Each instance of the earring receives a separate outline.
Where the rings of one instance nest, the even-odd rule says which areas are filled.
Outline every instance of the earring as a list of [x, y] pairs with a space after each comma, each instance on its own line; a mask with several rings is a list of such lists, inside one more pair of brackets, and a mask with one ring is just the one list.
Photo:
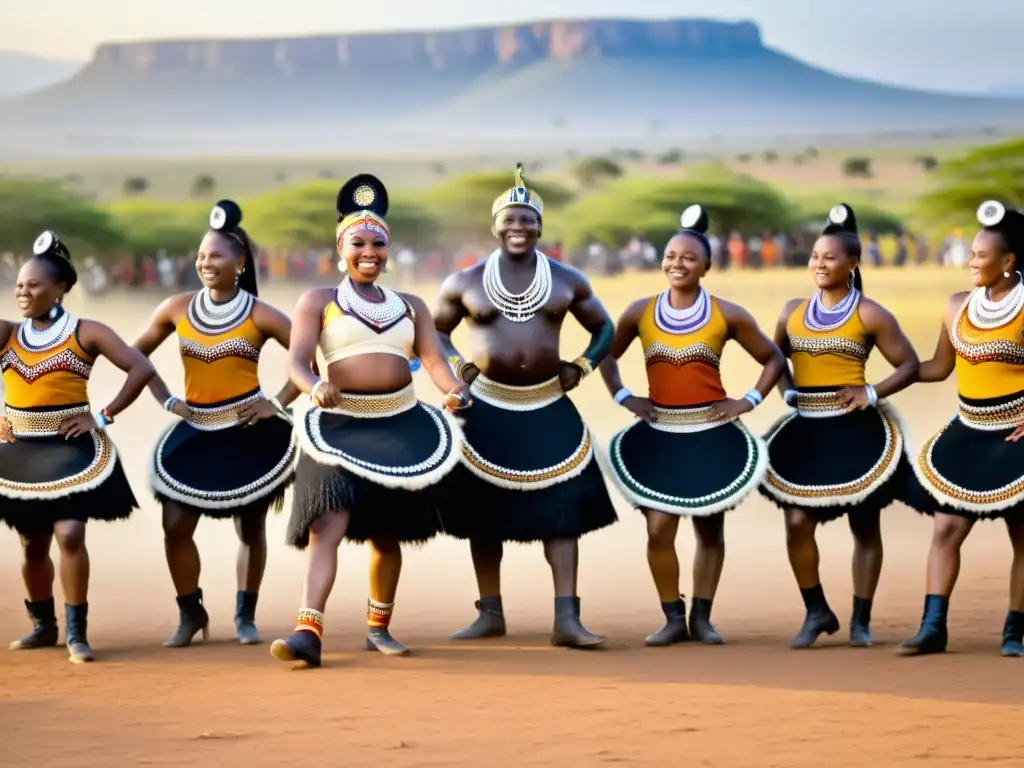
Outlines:
[[49, 320], [53, 321], [57, 319], [61, 311], [59, 301], [52, 306], [47, 315]]
[[1010, 277], [1010, 273], [1008, 271], [1004, 271], [1003, 276], [1008, 279]]
[[337, 267], [339, 272], [344, 273], [348, 270], [347, 269], [345, 262], [341, 261], [340, 261], [338, 262], [337, 263]]
[[236, 274], [234, 281], [236, 286], [239, 282], [240, 278], [242, 271], [237, 271]]

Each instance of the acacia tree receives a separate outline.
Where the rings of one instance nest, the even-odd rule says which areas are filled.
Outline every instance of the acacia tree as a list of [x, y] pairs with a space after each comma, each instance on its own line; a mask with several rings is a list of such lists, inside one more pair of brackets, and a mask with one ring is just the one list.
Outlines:
[[82, 250], [101, 259], [108, 253], [124, 244], [123, 234], [115, 220], [105, 211], [97, 207], [84, 197], [67, 189], [57, 181], [42, 181], [18, 178], [0, 178], [0, 251], [26, 255], [30, 253], [35, 239], [43, 231], [48, 229], [56, 232], [77, 257]]
[[935, 187], [922, 198], [920, 205], [922, 215], [932, 222], [953, 223], [970, 219], [981, 202], [988, 199], [996, 199], [1018, 208], [1024, 207], [1024, 138], [974, 149], [957, 158], [941, 163], [933, 174]]

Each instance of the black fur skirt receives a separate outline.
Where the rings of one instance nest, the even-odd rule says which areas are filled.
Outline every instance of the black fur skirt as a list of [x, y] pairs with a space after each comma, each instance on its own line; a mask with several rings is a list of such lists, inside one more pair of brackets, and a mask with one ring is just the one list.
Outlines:
[[490, 541], [534, 542], [559, 538], [576, 538], [617, 522], [617, 516], [595, 454], [590, 431], [556, 379], [531, 387], [510, 387], [480, 376], [470, 385], [474, 404], [462, 413], [464, 441], [459, 467], [443, 482], [441, 511], [444, 532], [457, 538]]

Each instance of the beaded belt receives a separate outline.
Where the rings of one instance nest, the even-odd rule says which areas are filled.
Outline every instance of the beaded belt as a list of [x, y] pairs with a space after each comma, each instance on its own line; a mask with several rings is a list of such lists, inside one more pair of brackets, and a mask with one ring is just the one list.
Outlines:
[[200, 406], [188, 403], [189, 412], [188, 423], [196, 429], [202, 431], [217, 431], [236, 426], [239, 422], [239, 412], [257, 402], [266, 398], [262, 391], [257, 391], [252, 394], [241, 399], [222, 405], [207, 407]]
[[556, 377], [540, 384], [528, 386], [511, 386], [491, 380], [482, 375], [477, 375], [470, 387], [472, 396], [493, 406], [509, 410], [537, 410], [553, 403], [565, 395], [559, 379]]
[[836, 390], [827, 392], [797, 392], [796, 409], [801, 416], [811, 418], [825, 418], [843, 415], [847, 411], [838, 405]]
[[4, 417], [11, 428], [11, 434], [15, 437], [45, 437], [57, 435], [59, 426], [65, 419], [84, 414], [88, 414], [90, 410], [88, 405], [82, 405], [73, 407], [50, 410], [20, 409], [6, 406]]
[[410, 383], [402, 389], [396, 392], [381, 394], [364, 394], [342, 393], [340, 404], [336, 407], [328, 409], [322, 409], [326, 412], [358, 418], [386, 418], [400, 414], [416, 406], [418, 401], [416, 396], [414, 384]]
[[649, 424], [652, 428], [667, 432], [680, 433], [689, 433], [709, 430], [727, 424], [728, 420], [721, 419], [713, 420], [711, 406], [705, 406], [690, 408], [667, 408], [655, 406], [654, 411], [656, 419]]
[[1024, 421], [1024, 395], [1011, 401], [990, 406], [982, 406], [967, 404], [961, 399], [959, 403], [959, 418], [964, 425], [974, 429], [986, 431], [997, 431], [1015, 428]]

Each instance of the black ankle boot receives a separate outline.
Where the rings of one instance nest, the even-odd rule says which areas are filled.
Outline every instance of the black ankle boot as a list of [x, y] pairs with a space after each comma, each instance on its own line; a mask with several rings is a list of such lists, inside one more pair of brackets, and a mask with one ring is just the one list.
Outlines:
[[800, 630], [791, 642], [790, 647], [794, 649], [805, 649], [811, 647], [822, 633], [831, 635], [838, 631], [840, 627], [838, 619], [829, 606], [824, 595], [822, 585], [806, 589], [800, 589], [806, 608], [806, 614], [804, 622]]
[[867, 599], [854, 596], [853, 601], [853, 608], [850, 627], [850, 647], [869, 647], [873, 644], [870, 628], [872, 601]]
[[925, 607], [921, 625], [918, 633], [914, 637], [902, 642], [896, 651], [901, 655], [924, 655], [945, 652], [948, 640], [947, 619], [949, 602], [947, 597], [932, 594], [925, 597]]
[[682, 596], [678, 600], [670, 602], [662, 602], [661, 606], [667, 622], [661, 629], [645, 638], [645, 644], [654, 647], [661, 647], [688, 641], [689, 637], [686, 621], [686, 605]]
[[163, 643], [163, 647], [172, 648], [186, 647], [192, 644], [195, 635], [201, 632], [204, 641], [209, 639], [209, 616], [203, 604], [202, 590], [200, 589], [193, 593], [175, 598], [179, 607], [179, 625], [174, 635]]
[[689, 625], [689, 631], [693, 640], [704, 644], [724, 644], [725, 641], [710, 620], [712, 601], [706, 598], [694, 597], [691, 610]]
[[238, 591], [236, 598], [236, 611], [235, 615], [236, 637], [242, 645], [261, 643], [261, 639], [255, 623], [255, 613], [258, 597], [258, 593]]
[[27, 635], [9, 645], [10, 650], [26, 650], [58, 646], [59, 639], [58, 625], [55, 613], [55, 599], [51, 597], [37, 602], [24, 601], [29, 616], [33, 623], [33, 630]]
[[94, 656], [87, 639], [87, 625], [88, 603], [83, 603], [79, 605], [65, 605], [66, 611], [66, 626], [65, 630], [66, 644], [69, 654], [69, 660], [73, 663], [84, 663], [94, 661]]
[[311, 667], [321, 667], [322, 639], [314, 632], [307, 629], [297, 629], [288, 638], [275, 640], [271, 645], [271, 653], [276, 659], [287, 662], [300, 661]]
[[552, 645], [562, 647], [589, 648], [601, 645], [606, 642], [606, 638], [592, 633], [582, 625], [580, 614], [580, 597], [555, 597], [555, 614], [553, 630], [551, 640]]
[[478, 613], [478, 617], [471, 625], [451, 635], [451, 639], [466, 640], [499, 637], [506, 636], [506, 625], [503, 613], [502, 597], [484, 597], [474, 603]]
[[1008, 612], [1003, 631], [1003, 640], [1001, 652], [1004, 657], [1024, 657], [1024, 612], [1012, 611]]

